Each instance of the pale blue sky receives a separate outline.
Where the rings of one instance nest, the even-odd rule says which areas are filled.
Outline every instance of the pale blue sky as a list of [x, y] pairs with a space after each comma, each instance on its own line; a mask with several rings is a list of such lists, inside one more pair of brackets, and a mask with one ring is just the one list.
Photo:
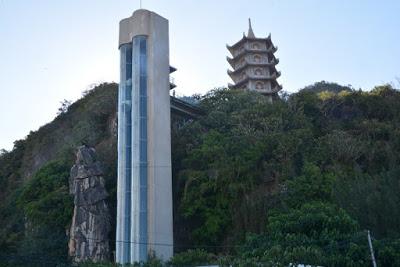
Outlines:
[[[277, 68], [283, 73], [279, 81], [287, 91], [293, 92], [316, 81], [325, 80], [352, 85], [356, 88], [369, 89], [375, 85], [394, 81], [400, 74], [400, 1], [344, 0], [337, 1], [303, 0], [143, 0], [143, 7], [152, 10], [169, 19], [170, 23], [170, 63], [179, 69], [174, 75], [178, 86], [177, 94], [203, 93], [215, 87], [224, 86], [230, 81], [226, 73], [228, 67], [226, 43], [232, 44], [240, 39], [243, 31], [247, 31], [247, 18], [251, 16], [256, 36], [264, 37], [271, 32], [273, 41], [278, 47], [277, 56], [281, 59]], [[53, 119], [63, 99], [76, 100], [92, 83], [118, 81], [119, 56], [117, 44], [119, 20], [128, 16], [140, 6], [137, 0], [0, 0], [0, 148], [11, 149], [13, 141], [25, 137], [28, 133]]]

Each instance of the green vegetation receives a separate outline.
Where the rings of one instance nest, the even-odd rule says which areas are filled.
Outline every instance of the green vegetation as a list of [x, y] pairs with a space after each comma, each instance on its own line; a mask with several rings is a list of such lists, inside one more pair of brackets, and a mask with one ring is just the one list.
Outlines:
[[67, 245], [67, 237], [65, 234], [65, 230], [71, 220], [72, 208], [72, 200], [68, 193], [68, 188], [69, 166], [62, 162], [53, 161], [48, 163], [36, 172], [31, 179], [22, 186], [13, 196], [11, 205], [7, 207], [8, 209], [4, 215], [13, 220], [9, 224], [11, 229], [2, 229], [1, 236], [1, 256], [8, 258], [11, 263], [18, 266], [31, 265], [40, 266], [42, 262], [34, 263], [38, 258], [42, 259], [46, 262], [52, 261], [67, 262], [65, 250]]
[[216, 257], [206, 251], [202, 249], [190, 249], [188, 250], [175, 255], [168, 264], [172, 266], [180, 267], [191, 266], [198, 265], [196, 266], [206, 265], [212, 262], [216, 262]]
[[238, 92], [221, 89], [213, 91], [202, 98], [200, 104], [208, 113], [197, 121], [177, 129], [173, 136], [174, 168], [176, 189], [177, 209], [178, 240], [186, 246], [201, 246], [218, 255], [234, 255], [224, 259], [236, 265], [249, 266], [258, 262], [273, 266], [277, 264], [304, 263], [326, 266], [365, 266], [371, 263], [365, 229], [370, 229], [374, 236], [378, 265], [399, 266], [400, 254], [398, 248], [400, 230], [398, 222], [400, 218], [399, 176], [400, 146], [399, 124], [400, 120], [400, 93], [388, 86], [375, 87], [371, 92], [354, 91], [349, 88], [336, 85], [330, 91], [331, 83], [317, 83], [291, 95], [286, 100], [269, 105], [263, 96], [246, 92]]
[[[189, 266], [208, 263], [239, 266], [286, 266], [290, 263], [303, 263], [325, 266], [369, 266], [370, 258], [366, 230], [371, 230], [378, 266], [400, 266], [400, 181], [400, 92], [386, 85], [377, 87], [369, 92], [356, 91], [349, 87], [321, 81], [270, 105], [264, 96], [255, 93], [218, 89], [195, 99], [205, 112], [204, 116], [194, 121], [186, 121], [174, 116], [172, 134], [175, 246], [177, 254], [167, 264], [153, 258], [146, 266]], [[69, 169], [73, 164], [75, 147], [84, 143], [95, 146], [100, 160], [106, 164], [106, 179], [112, 217], [115, 218], [116, 166], [116, 138], [115, 134], [116, 84], [105, 84], [99, 86], [71, 105], [64, 101], [58, 116], [53, 122], [32, 133], [24, 140], [16, 141], [13, 151], [0, 154], [0, 246], [0, 266], [55, 265], [62, 262], [68, 265], [66, 232], [72, 216], [72, 204], [68, 192]], [[116, 266], [108, 263], [97, 264], [86, 263], [81, 266]]]
[[47, 225], [51, 226], [64, 225], [66, 226], [69, 222], [72, 209], [72, 201], [68, 193], [69, 166], [64, 163], [54, 161], [48, 163], [37, 172], [23, 188], [17, 199], [17, 207], [23, 210], [30, 224], [34, 226], [41, 225]]
[[54, 121], [29, 134], [24, 140], [19, 140], [14, 143], [14, 149], [9, 152], [3, 151], [0, 156], [0, 266], [45, 266], [50, 266], [68, 262], [67, 255], [67, 233], [72, 216], [72, 201], [68, 192], [68, 184], [69, 172], [74, 162], [76, 147], [85, 144], [95, 147], [99, 158], [104, 164], [106, 183], [110, 195], [109, 201], [112, 206], [115, 202], [116, 182], [116, 138], [114, 132], [114, 123], [116, 115], [117, 84], [103, 84], [85, 93], [84, 97], [70, 105], [67, 101], [63, 101], [58, 115]]
[[333, 94], [338, 94], [346, 92], [352, 92], [352, 86], [350, 85], [346, 86], [340, 85], [336, 83], [328, 82], [324, 81], [320, 81], [308, 86], [307, 86], [300, 90], [300, 92], [305, 92], [322, 93], [327, 92]]

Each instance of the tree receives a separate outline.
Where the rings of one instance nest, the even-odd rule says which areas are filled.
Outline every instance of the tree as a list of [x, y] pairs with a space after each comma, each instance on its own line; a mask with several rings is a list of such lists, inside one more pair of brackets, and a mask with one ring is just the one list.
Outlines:
[[339, 208], [334, 205], [320, 202], [311, 202], [303, 205], [300, 208], [290, 209], [286, 211], [277, 210], [270, 214], [267, 225], [267, 232], [263, 235], [255, 235], [249, 236], [244, 247], [240, 252], [243, 257], [252, 258], [256, 261], [268, 264], [272, 266], [287, 266], [290, 264], [308, 264], [318, 266], [366, 266], [369, 260], [368, 248], [365, 237], [362, 232], [359, 232], [359, 225], [344, 210]]
[[47, 164], [39, 170], [23, 188], [17, 200], [17, 208], [23, 211], [25, 220], [25, 234], [19, 245], [18, 253], [16, 256], [23, 264], [27, 264], [31, 260], [40, 260], [37, 266], [59, 262], [67, 261], [67, 238], [65, 230], [70, 222], [72, 213], [72, 200], [68, 192], [68, 187], [69, 167], [62, 162], [54, 161]]
[[329, 202], [332, 198], [333, 186], [335, 182], [335, 178], [334, 174], [330, 173], [322, 173], [319, 167], [311, 163], [306, 163], [303, 168], [302, 175], [291, 180], [287, 181], [287, 196], [285, 200], [289, 205], [291, 207], [297, 207], [301, 206], [305, 203], [312, 201], [322, 201]]
[[59, 103], [61, 103], [61, 107], [58, 110], [57, 115], [63, 114], [67, 112], [68, 110], [68, 109], [72, 103], [72, 102], [65, 99], [64, 100]]

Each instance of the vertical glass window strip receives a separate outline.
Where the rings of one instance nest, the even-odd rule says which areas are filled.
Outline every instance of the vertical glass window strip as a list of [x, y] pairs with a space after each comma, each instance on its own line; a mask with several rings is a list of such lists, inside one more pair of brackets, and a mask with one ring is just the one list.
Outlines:
[[[127, 240], [131, 240], [131, 234], [130, 230], [132, 221], [131, 210], [131, 187], [132, 179], [131, 172], [132, 174], [131, 163], [132, 153], [131, 149], [132, 143], [132, 120], [131, 116], [132, 90], [132, 45], [130, 45], [126, 53], [126, 87], [125, 96], [126, 114], [125, 112], [126, 120], [126, 150], [127, 157], [126, 168], [126, 205], [127, 225], [126, 230]], [[126, 246], [127, 254], [126, 252], [127, 259], [130, 259], [130, 247], [128, 243]]]
[[139, 221], [140, 241], [141, 245], [139, 251], [139, 256], [141, 260], [146, 260], [147, 256], [147, 244], [148, 240], [147, 233], [147, 38], [144, 36], [138, 36], [134, 38], [135, 49], [135, 53], [138, 53], [138, 62], [139, 68], [137, 74], [139, 75], [138, 79], [139, 83], [138, 89], [139, 89], [139, 127], [139, 181], [140, 202], [139, 204], [140, 212]]
[[118, 240], [123, 244], [116, 244], [121, 250], [119, 254], [122, 256], [122, 262], [129, 262], [130, 258], [130, 246], [129, 248], [131, 221], [131, 182], [132, 184], [131, 175], [132, 172], [131, 167], [132, 153], [131, 149], [132, 143], [132, 134], [131, 136], [132, 127], [131, 106], [132, 100], [132, 44], [125, 44], [120, 47], [121, 59], [121, 74], [119, 103], [119, 107], [121, 130], [119, 134], [120, 141], [119, 146], [119, 155], [118, 157], [120, 161], [121, 174], [124, 178], [123, 190], [121, 199], [124, 203], [120, 206], [125, 208], [119, 211], [123, 213], [124, 226], [120, 228], [122, 232], [122, 240]]

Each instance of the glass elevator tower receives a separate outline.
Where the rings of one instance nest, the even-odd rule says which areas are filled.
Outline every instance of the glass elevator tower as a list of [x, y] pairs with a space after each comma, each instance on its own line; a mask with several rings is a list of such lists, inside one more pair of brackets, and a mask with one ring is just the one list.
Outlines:
[[167, 260], [173, 255], [172, 204], [171, 151], [170, 135], [169, 54], [168, 20], [150, 11], [141, 9], [134, 12], [132, 16], [120, 22], [119, 46], [120, 52], [120, 79], [118, 105], [118, 173], [117, 206], [116, 253], [116, 261], [122, 264], [146, 261], [149, 254]]

